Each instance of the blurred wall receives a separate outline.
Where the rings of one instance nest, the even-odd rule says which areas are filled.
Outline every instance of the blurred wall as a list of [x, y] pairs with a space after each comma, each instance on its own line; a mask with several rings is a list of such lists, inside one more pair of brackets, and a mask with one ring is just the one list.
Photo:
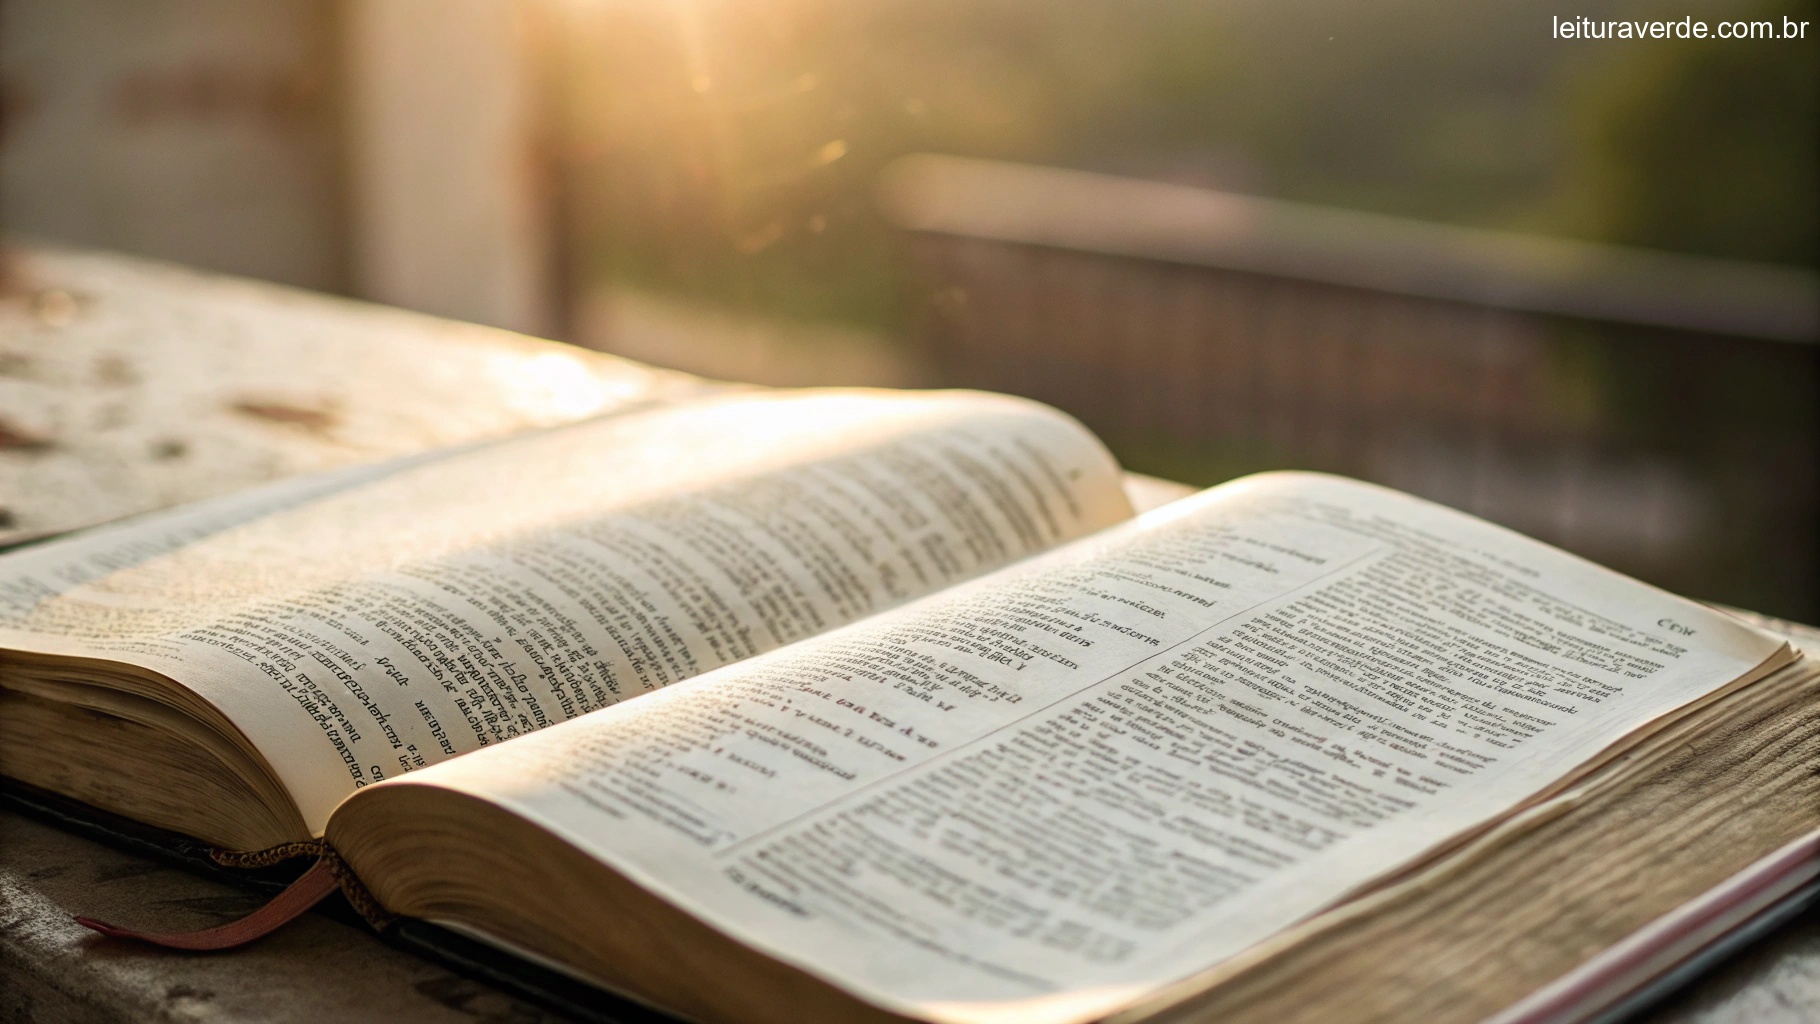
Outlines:
[[335, 3], [325, 0], [9, 0], [0, 7], [0, 50], [5, 118], [0, 157], [0, 223], [10, 233], [140, 253], [317, 289], [346, 290], [348, 282], [335, 90]]
[[530, 36], [533, 12], [525, 0], [360, 0], [347, 6], [353, 268], [362, 295], [409, 308], [541, 334], [556, 332], [546, 178], [541, 172]]
[[556, 328], [549, 207], [541, 179], [528, 0], [0, 0], [0, 225], [10, 235], [125, 251], [314, 289], [336, 291], [446, 316], [538, 333]]

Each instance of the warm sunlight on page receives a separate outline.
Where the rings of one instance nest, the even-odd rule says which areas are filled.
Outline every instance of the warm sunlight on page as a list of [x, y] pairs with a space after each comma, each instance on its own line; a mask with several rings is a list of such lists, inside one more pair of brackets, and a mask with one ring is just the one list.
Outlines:
[[1649, 721], [1789, 659], [1781, 642], [1724, 616], [1474, 519], [1379, 488], [1308, 474], [1267, 474], [1220, 488], [954, 590], [657, 694], [399, 781], [472, 792], [537, 824], [740, 941], [896, 1012], [954, 1022], [1077, 1022], [1230, 956], [1467, 829], [1503, 814]]
[[[298, 489], [298, 504], [226, 529], [224, 522], [182, 530], [164, 516], [90, 542], [79, 539], [11, 561], [0, 583], [0, 644], [18, 650], [117, 659], [177, 678], [254, 741], [318, 832], [333, 806], [359, 787], [633, 697], [899, 604], [1129, 517], [1116, 464], [1094, 438], [1069, 418], [1022, 400], [958, 392], [917, 395], [834, 391], [790, 396], [735, 397], [577, 425], [409, 468], [367, 485], [323, 496]], [[177, 546], [148, 560], [142, 549]]]

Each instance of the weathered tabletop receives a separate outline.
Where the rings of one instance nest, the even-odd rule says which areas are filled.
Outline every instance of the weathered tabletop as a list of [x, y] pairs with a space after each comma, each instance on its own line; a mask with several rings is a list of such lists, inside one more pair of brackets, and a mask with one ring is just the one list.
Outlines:
[[247, 948], [219, 954], [185, 956], [102, 939], [73, 921], [73, 912], [121, 920], [168, 922], [174, 928], [206, 928], [255, 909], [265, 897], [75, 836], [8, 810], [0, 810], [0, 1021], [51, 1024], [126, 1021], [230, 1021], [303, 1022], [377, 1020], [430, 1024], [476, 1020], [528, 1023], [562, 1018], [384, 944], [371, 934], [316, 913]]
[[[587, 352], [466, 325], [112, 257], [14, 249], [0, 299], [0, 543], [240, 488], [300, 472], [378, 459], [543, 425], [694, 390], [700, 382]], [[386, 945], [369, 931], [317, 914], [243, 950], [198, 956], [140, 949], [101, 939], [73, 922], [76, 913], [180, 929], [205, 927], [241, 915], [264, 897], [0, 809], [0, 1023], [124, 1021], [544, 1021], [562, 1016]], [[1809, 913], [1717, 970], [1644, 1019], [1652, 1024], [1820, 1023], [1820, 914]], [[1173, 497], [1175, 485], [1135, 479], [1133, 498], [1145, 506]]]
[[584, 349], [470, 324], [136, 259], [13, 244], [0, 249], [0, 545], [171, 505], [225, 494], [288, 476], [392, 458], [574, 420], [702, 390], [704, 381]]

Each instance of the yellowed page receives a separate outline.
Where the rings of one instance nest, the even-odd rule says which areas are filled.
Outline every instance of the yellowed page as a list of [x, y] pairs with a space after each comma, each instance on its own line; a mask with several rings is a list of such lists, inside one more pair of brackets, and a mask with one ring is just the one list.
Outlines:
[[101, 657], [144, 666], [177, 680], [225, 714], [269, 760], [317, 831], [334, 805], [358, 787], [544, 727], [872, 614], [1129, 517], [1112, 457], [1076, 422], [1034, 403], [982, 394], [836, 391], [720, 399], [571, 427], [413, 466], [350, 489], [320, 482], [145, 521], [0, 559], [0, 648]]
[[1511, 809], [1647, 722], [1790, 656], [1780, 641], [1730, 618], [1471, 518], [1376, 487], [1308, 474], [1270, 474], [1224, 486], [942, 595], [399, 782], [454, 787], [505, 805], [738, 939], [894, 1011], [945, 1022], [1071, 1021], [1091, 1018], [1241, 951], [1372, 879]]

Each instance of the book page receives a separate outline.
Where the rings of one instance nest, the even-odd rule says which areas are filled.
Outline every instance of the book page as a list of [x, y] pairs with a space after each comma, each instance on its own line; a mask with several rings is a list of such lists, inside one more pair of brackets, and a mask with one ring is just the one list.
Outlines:
[[335, 804], [359, 787], [547, 726], [861, 618], [1129, 517], [1117, 465], [1075, 421], [1031, 402], [973, 393], [830, 392], [726, 398], [559, 429], [407, 468], [350, 490], [325, 486], [149, 522], [0, 559], [0, 645], [14, 650], [104, 658], [146, 667], [179, 681], [242, 730], [272, 765], [316, 830]]
[[1502, 815], [1650, 720], [1791, 657], [1779, 641], [1722, 615], [1471, 518], [1369, 485], [1306, 474], [1269, 474], [1224, 486], [942, 595], [401, 782], [458, 788], [510, 808], [737, 939], [888, 1009], [944, 1022], [1085, 1020], [1236, 953], [1470, 828]]

